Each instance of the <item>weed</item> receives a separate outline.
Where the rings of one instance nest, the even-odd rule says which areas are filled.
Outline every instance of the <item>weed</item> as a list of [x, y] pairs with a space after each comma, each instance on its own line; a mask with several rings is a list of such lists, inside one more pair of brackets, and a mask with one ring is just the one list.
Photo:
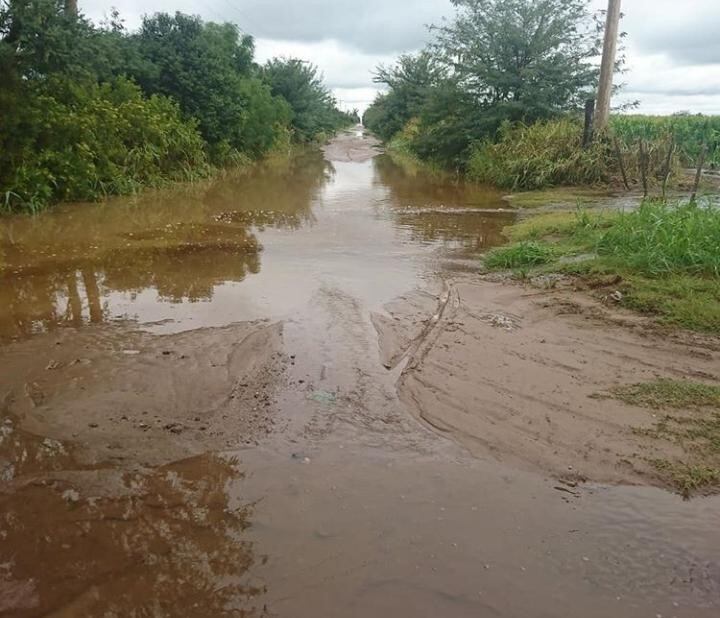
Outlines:
[[552, 248], [549, 245], [533, 241], [524, 241], [511, 245], [495, 249], [487, 254], [484, 261], [487, 267], [493, 269], [516, 269], [529, 266], [535, 266], [548, 263], [553, 259], [554, 255]]
[[720, 387], [696, 382], [660, 379], [655, 381], [619, 387], [611, 391], [615, 397], [629, 404], [656, 409], [667, 408], [714, 407], [720, 409]]
[[703, 465], [689, 464], [686, 462], [675, 462], [664, 459], [653, 459], [648, 462], [660, 473], [662, 477], [679, 491], [685, 499], [689, 499], [694, 492], [714, 486], [720, 483], [720, 469]]

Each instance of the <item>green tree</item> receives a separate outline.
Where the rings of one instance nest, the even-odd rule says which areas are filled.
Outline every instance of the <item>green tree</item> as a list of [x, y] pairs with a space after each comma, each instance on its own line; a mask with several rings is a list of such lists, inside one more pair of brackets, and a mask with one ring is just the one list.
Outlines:
[[319, 135], [333, 132], [345, 124], [352, 122], [352, 117], [338, 110], [336, 101], [324, 83], [317, 67], [300, 59], [294, 58], [277, 58], [266, 62], [261, 72], [263, 80], [269, 85], [273, 94], [284, 98], [289, 104], [292, 111], [292, 126], [298, 138], [303, 141], [311, 141]]
[[[277, 98], [252, 75], [254, 46], [253, 37], [240, 35], [237, 27], [231, 24], [203, 23], [200, 18], [177, 13], [173, 15], [160, 13], [144, 19], [140, 32], [134, 36], [143, 63], [134, 76], [146, 93], [167, 95], [177, 100], [185, 114], [197, 119], [201, 133], [213, 149], [214, 154], [227, 153], [229, 148], [258, 157], [273, 145], [275, 127], [285, 124], [288, 120], [288, 107], [282, 100]], [[265, 122], [265, 127], [256, 126], [257, 121]], [[252, 108], [257, 105], [262, 111]]]
[[461, 88], [471, 96], [479, 109], [490, 110], [501, 119], [530, 121], [579, 107], [592, 92], [597, 80], [597, 69], [592, 60], [597, 54], [597, 34], [586, 0], [451, 0], [458, 11], [454, 21], [437, 29], [438, 37], [435, 47], [442, 61], [451, 69]]
[[387, 140], [403, 128], [408, 121], [414, 117], [419, 116], [433, 89], [442, 79], [444, 75], [443, 67], [438, 63], [437, 56], [429, 51], [423, 51], [418, 54], [407, 54], [400, 57], [393, 67], [378, 66], [373, 80], [389, 89], [386, 94], [380, 96], [366, 112], [365, 124], [381, 138]]

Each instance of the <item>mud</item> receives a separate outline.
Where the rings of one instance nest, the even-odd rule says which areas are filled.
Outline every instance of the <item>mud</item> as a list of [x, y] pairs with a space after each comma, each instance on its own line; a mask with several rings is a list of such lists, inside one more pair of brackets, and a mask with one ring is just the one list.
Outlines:
[[480, 276], [454, 276], [432, 310], [419, 317], [413, 302], [397, 302], [385, 307], [391, 317], [376, 317], [382, 355], [389, 367], [404, 362], [398, 391], [407, 408], [433, 427], [463, 444], [473, 453], [530, 470], [539, 470], [558, 478], [614, 483], [661, 483], [647, 460], [674, 459], [683, 452], [674, 444], [643, 437], [641, 430], [656, 424], [659, 414], [631, 406], [606, 396], [614, 387], [662, 378], [720, 383], [720, 341], [679, 334], [671, 338], [651, 322], [581, 295], [572, 289], [545, 290], [506, 282], [483, 281]]
[[684, 500], [661, 487], [641, 462], [651, 448], [629, 430], [652, 422], [652, 414], [595, 396], [618, 384], [659, 376], [718, 380], [718, 342], [657, 333], [645, 322], [558, 284], [552, 291], [481, 279], [477, 254], [502, 240], [501, 229], [516, 217], [498, 192], [401, 171], [360, 128], [334, 139], [323, 154], [310, 152], [205, 184], [97, 205], [71, 204], [37, 218], [0, 219], [0, 616], [338, 616], [588, 616], [704, 618], [717, 615], [720, 599], [720, 535], [717, 530], [718, 497]]

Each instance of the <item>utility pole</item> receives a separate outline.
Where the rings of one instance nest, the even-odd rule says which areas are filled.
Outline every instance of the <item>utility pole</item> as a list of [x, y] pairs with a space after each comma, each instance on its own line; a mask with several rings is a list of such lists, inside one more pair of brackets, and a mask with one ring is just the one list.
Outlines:
[[621, 0], [608, 0], [608, 6], [603, 51], [595, 117], [595, 133], [600, 134], [607, 128], [609, 121], [610, 107], [613, 85], [613, 76], [615, 68], [615, 63], [621, 13]]
[[78, 5], [77, 0], [65, 0], [64, 5], [64, 10], [67, 15], [78, 15]]

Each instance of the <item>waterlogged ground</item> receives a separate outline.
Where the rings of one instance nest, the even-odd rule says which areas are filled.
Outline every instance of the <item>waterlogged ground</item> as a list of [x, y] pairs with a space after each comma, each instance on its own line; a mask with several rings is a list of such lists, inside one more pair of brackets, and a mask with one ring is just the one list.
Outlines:
[[720, 613], [720, 502], [716, 496], [685, 501], [665, 488], [646, 463], [660, 446], [643, 442], [631, 428], [652, 426], [653, 413], [598, 396], [612, 386], [660, 376], [718, 379], [719, 353], [714, 341], [654, 335], [638, 320], [555, 290], [541, 291], [479, 280], [476, 255], [502, 241], [501, 230], [516, 216], [499, 194], [401, 171], [360, 131], [341, 136], [325, 150], [207, 184], [96, 205], [67, 205], [36, 218], [0, 219], [0, 616], [37, 616], [526, 617], [711, 617]]

